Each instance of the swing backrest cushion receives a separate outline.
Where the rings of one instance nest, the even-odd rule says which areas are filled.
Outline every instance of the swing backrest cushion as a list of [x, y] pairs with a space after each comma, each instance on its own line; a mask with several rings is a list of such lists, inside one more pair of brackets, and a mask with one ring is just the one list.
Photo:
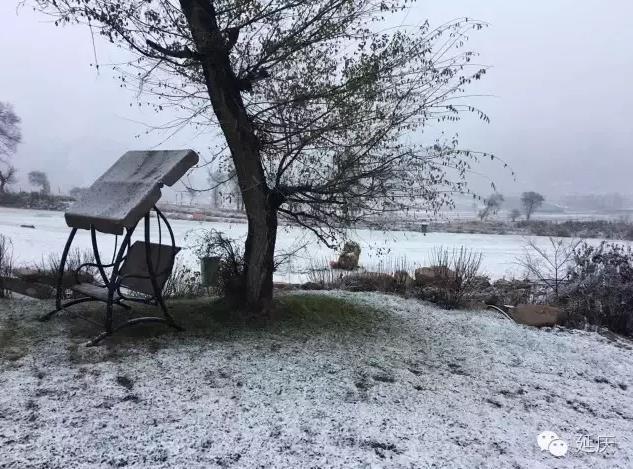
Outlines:
[[[142, 241], [137, 241], [132, 244], [128, 250], [127, 256], [120, 269], [121, 285], [130, 290], [152, 296], [155, 294], [149, 274], [146, 252], [146, 243]], [[174, 251], [170, 245], [150, 243], [150, 257], [155, 275], [158, 289], [161, 292], [172, 271], [175, 255], [179, 252], [181, 248], [176, 246]]]
[[161, 197], [161, 189], [163, 185], [171, 186], [181, 178], [189, 169], [197, 164], [199, 157], [193, 150], [178, 150], [128, 151], [95, 182], [64, 214], [68, 227], [88, 229], [92, 226], [98, 231], [111, 234], [122, 234], [126, 228], [131, 229], [151, 210]]

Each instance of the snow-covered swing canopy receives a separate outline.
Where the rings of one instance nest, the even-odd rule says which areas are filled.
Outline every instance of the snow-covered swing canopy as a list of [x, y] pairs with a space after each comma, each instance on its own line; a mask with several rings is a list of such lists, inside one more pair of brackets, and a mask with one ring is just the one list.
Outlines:
[[[163, 322], [175, 328], [180, 328], [168, 312], [162, 294], [162, 290], [172, 270], [175, 257], [180, 248], [176, 247], [173, 231], [166, 217], [156, 206], [161, 196], [162, 185], [172, 186], [198, 162], [198, 155], [192, 150], [175, 150], [171, 151], [128, 151], [95, 182], [65, 213], [65, 220], [71, 230], [62, 255], [58, 275], [56, 299], [56, 309], [42, 316], [41, 320], [48, 320], [56, 313], [72, 305], [89, 301], [101, 301], [106, 303], [105, 330], [88, 344], [93, 345], [121, 328], [143, 322]], [[89, 230], [91, 234], [94, 262], [85, 263], [75, 270], [73, 281], [69, 282], [66, 270], [66, 261], [75, 235], [79, 229]], [[117, 305], [127, 310], [132, 309], [125, 302], [152, 304], [161, 308], [164, 317], [136, 317], [113, 326], [113, 306]], [[96, 232], [124, 236], [120, 246], [116, 241], [111, 263], [103, 264], [98, 247]], [[152, 212], [155, 212], [159, 238], [158, 243], [152, 243], [150, 239]], [[132, 235], [141, 220], [144, 220], [144, 241], [131, 242]], [[102, 283], [85, 281], [87, 276], [80, 271], [87, 268], [96, 269]], [[81, 296], [62, 303], [64, 292], [70, 289]], [[162, 225], [166, 226], [171, 241], [170, 245], [162, 244]]]

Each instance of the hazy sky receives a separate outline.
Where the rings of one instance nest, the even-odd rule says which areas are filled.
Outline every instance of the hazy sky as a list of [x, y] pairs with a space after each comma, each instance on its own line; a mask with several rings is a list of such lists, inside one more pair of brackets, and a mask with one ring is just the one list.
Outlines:
[[[516, 183], [504, 172], [487, 164], [482, 169], [491, 172], [501, 191], [510, 194], [533, 188], [551, 195], [574, 193], [619, 191], [632, 195], [633, 157], [631, 149], [633, 92], [630, 87], [633, 82], [633, 0], [537, 0], [527, 1], [491, 0], [422, 0], [409, 10], [405, 21], [409, 24], [421, 23], [427, 17], [433, 25], [464, 15], [490, 22], [490, 27], [474, 34], [469, 46], [481, 52], [480, 61], [493, 67], [473, 92], [489, 95], [474, 102], [491, 117], [491, 124], [482, 124], [475, 116], [445, 130], [450, 134], [459, 132], [463, 146], [496, 154], [510, 163], [519, 175]], [[165, 135], [144, 135], [144, 123], [156, 123], [169, 119], [136, 107], [134, 93], [122, 89], [106, 64], [120, 60], [122, 52], [98, 40], [95, 51], [102, 67], [99, 75], [90, 65], [94, 60], [90, 31], [81, 27], [55, 28], [46, 18], [24, 7], [16, 13], [17, 0], [0, 0], [0, 100], [11, 102], [22, 119], [24, 140], [13, 160], [20, 171], [22, 188], [27, 188], [25, 176], [29, 170], [44, 169], [49, 173], [53, 190], [89, 184], [127, 149], [152, 148], [164, 139]], [[211, 134], [194, 138], [186, 131], [165, 142], [160, 148], [192, 147], [203, 152]]]

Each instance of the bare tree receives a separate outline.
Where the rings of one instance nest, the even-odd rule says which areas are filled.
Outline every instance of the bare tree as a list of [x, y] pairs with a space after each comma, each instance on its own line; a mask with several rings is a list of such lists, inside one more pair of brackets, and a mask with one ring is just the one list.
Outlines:
[[524, 211], [527, 220], [529, 220], [534, 212], [540, 207], [541, 207], [546, 198], [539, 193], [531, 191], [527, 192], [524, 192], [521, 197], [521, 201]]
[[212, 171], [208, 170], [207, 173], [207, 181], [210, 187], [211, 193], [211, 203], [212, 207], [216, 208], [220, 208], [221, 204], [221, 195], [220, 188], [223, 182], [224, 178], [223, 174], [218, 171]]
[[230, 175], [229, 182], [230, 185], [229, 198], [235, 205], [235, 210], [240, 211], [244, 211], [245, 207], [244, 199], [243, 198], [239, 184], [239, 181], [234, 173]]
[[465, 176], [481, 153], [459, 149], [457, 140], [419, 146], [404, 138], [432, 122], [457, 120], [465, 110], [488, 122], [488, 117], [463, 101], [466, 86], [487, 71], [473, 61], [474, 53], [463, 49], [468, 34], [486, 25], [467, 19], [458, 19], [433, 29], [428, 22], [414, 28], [388, 28], [388, 17], [410, 6], [408, 1], [394, 0], [30, 0], [56, 19], [56, 24], [84, 23], [112, 42], [129, 48], [136, 56], [121, 73], [124, 84], [137, 83], [141, 91], [155, 94], [157, 111], [171, 104], [186, 113], [178, 124], [218, 125], [224, 137], [216, 156], [233, 166], [248, 220], [248, 231], [244, 251], [243, 288], [246, 307], [262, 311], [270, 305], [278, 219], [279, 215], [311, 230], [325, 243], [333, 247], [341, 228], [373, 214], [414, 208], [435, 211], [452, 203], [452, 194], [467, 192]]
[[510, 218], [512, 222], [514, 222], [519, 218], [521, 214], [520, 210], [515, 208], [516, 209], [512, 209], [509, 215], [509, 219]]
[[222, 198], [235, 206], [235, 210], [244, 211], [244, 203], [238, 179], [235, 170], [223, 171], [219, 170], [214, 172], [209, 171], [207, 178], [212, 194], [212, 200], [215, 206], [219, 206]]
[[77, 200], [83, 196], [88, 190], [87, 188], [83, 187], [73, 187], [69, 192], [70, 196], [74, 199]]
[[187, 194], [188, 194], [189, 198], [189, 205], [193, 207], [193, 203], [198, 193], [199, 192], [195, 189], [189, 186], [185, 186]]
[[575, 251], [581, 241], [549, 237], [550, 248], [540, 246], [532, 239], [528, 240], [524, 257], [516, 260], [518, 264], [524, 267], [528, 276], [540, 283], [554, 294], [556, 300], [559, 296], [560, 288], [569, 277], [571, 264], [574, 259]]
[[493, 193], [491, 196], [484, 200], [484, 206], [478, 213], [480, 220], [483, 221], [489, 216], [497, 213], [501, 206], [504, 201], [503, 195], [499, 193]]
[[21, 143], [20, 119], [14, 111], [12, 106], [8, 103], [0, 102], [0, 194], [5, 192], [7, 186], [16, 182], [16, 168], [10, 164], [9, 159], [16, 151], [19, 143]]
[[40, 188], [40, 193], [46, 195], [50, 194], [50, 185], [47, 174], [42, 171], [32, 171], [28, 173], [29, 183], [35, 186]]
[[7, 163], [5, 165], [5, 169], [0, 169], [0, 194], [6, 193], [6, 187], [17, 182], [17, 178], [16, 175], [17, 171], [15, 167]]

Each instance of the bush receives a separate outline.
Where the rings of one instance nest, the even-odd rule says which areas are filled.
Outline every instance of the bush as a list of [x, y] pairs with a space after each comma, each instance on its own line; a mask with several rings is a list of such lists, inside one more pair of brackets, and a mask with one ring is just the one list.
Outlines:
[[163, 295], [166, 298], [190, 298], [202, 296], [205, 289], [200, 283], [200, 272], [194, 271], [182, 264], [180, 260], [176, 259], [170, 276], [165, 284]]
[[566, 291], [566, 306], [569, 316], [569, 324], [576, 327], [583, 327], [587, 324], [606, 327], [614, 332], [626, 335], [633, 336], [633, 252], [630, 247], [603, 242], [598, 247], [584, 243], [575, 250], [574, 265], [570, 272], [570, 281]]
[[[57, 253], [55, 254], [50, 254], [39, 263], [35, 265], [36, 272], [32, 277], [32, 279], [45, 284], [53, 286], [57, 285], [60, 263], [61, 265], [61, 254]], [[92, 250], [83, 250], [76, 248], [69, 251], [66, 259], [65, 268], [64, 285], [69, 287], [76, 282], [75, 272], [82, 264], [95, 262], [94, 256]], [[98, 269], [91, 266], [86, 266], [78, 273], [80, 282], [93, 283], [98, 274]]]
[[[433, 280], [426, 285], [422, 285], [418, 296], [450, 309], [465, 305], [465, 301], [477, 288], [482, 278], [478, 275], [482, 259], [482, 254], [463, 247], [457, 249], [449, 250], [445, 248], [438, 248], [433, 251], [432, 262]], [[420, 268], [416, 273], [416, 282], [419, 282], [419, 277]]]
[[588, 221], [568, 220], [561, 222], [557, 222], [541, 220], [524, 221], [517, 221], [517, 227], [527, 229], [530, 234], [541, 236], [570, 237], [587, 238], [602, 238], [631, 240], [633, 237], [633, 225], [625, 220], [612, 221], [608, 220], [592, 220]]
[[11, 275], [12, 269], [12, 245], [11, 240], [7, 237], [0, 234], [0, 298], [3, 298], [9, 296], [9, 290], [5, 289], [3, 284], [2, 277], [7, 277]]
[[396, 278], [388, 273], [374, 272], [366, 272], [362, 273], [349, 274], [343, 277], [340, 282], [342, 289], [353, 291], [371, 291], [392, 292], [396, 292]]
[[343, 273], [332, 268], [328, 264], [328, 262], [324, 260], [319, 263], [310, 260], [310, 266], [306, 272], [307, 274], [308, 282], [302, 286], [307, 289], [332, 289], [338, 286], [343, 275]]
[[227, 237], [222, 232], [213, 229], [209, 230], [203, 230], [201, 234], [198, 234], [192, 247], [194, 252], [199, 258], [208, 257], [220, 257], [220, 262], [218, 272], [218, 281], [216, 287], [218, 294], [233, 300], [239, 300], [243, 292], [242, 284], [244, 268], [244, 261], [242, 252], [235, 241]]
[[327, 262], [313, 263], [307, 271], [308, 277], [308, 282], [301, 286], [305, 289], [344, 289], [354, 291], [375, 291], [394, 292], [406, 294], [413, 285], [413, 280], [409, 274], [411, 267], [405, 258], [394, 258], [388, 257], [367, 267], [372, 270], [350, 273], [345, 273], [332, 267]]
[[534, 240], [528, 240], [523, 258], [517, 259], [517, 263], [525, 269], [526, 279], [531, 281], [534, 287], [540, 287], [541, 292], [535, 292], [540, 302], [558, 301], [560, 290], [568, 280], [576, 249], [581, 241], [559, 239], [549, 236], [549, 246], [541, 246]]

